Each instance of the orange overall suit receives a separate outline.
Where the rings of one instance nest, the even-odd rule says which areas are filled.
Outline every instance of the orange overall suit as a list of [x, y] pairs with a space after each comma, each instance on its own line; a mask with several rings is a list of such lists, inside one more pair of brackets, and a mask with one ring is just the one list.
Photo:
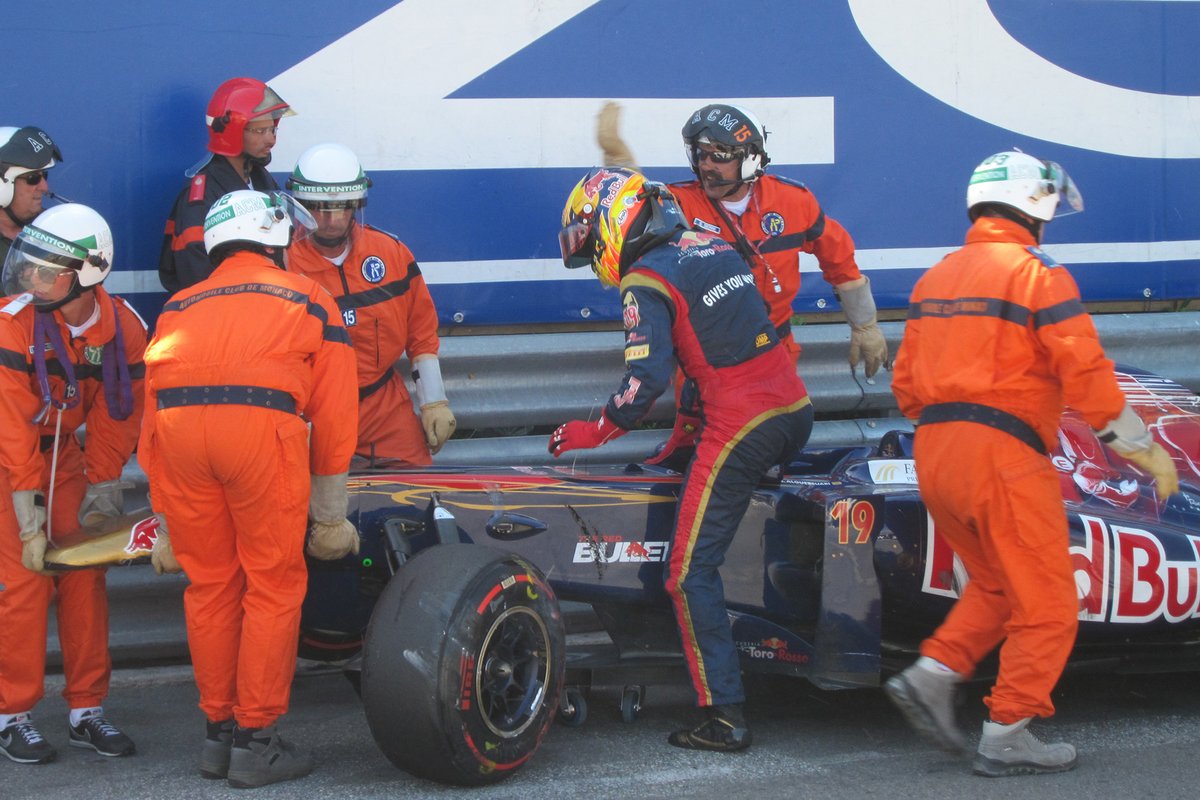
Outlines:
[[[28, 711], [42, 698], [49, 606], [57, 591], [57, 618], [66, 682], [63, 695], [71, 708], [99, 706], [107, 694], [111, 670], [105, 573], [103, 569], [72, 570], [53, 577], [31, 572], [22, 565], [18, 525], [11, 503], [13, 491], [36, 489], [45, 492], [50, 508], [48, 527], [50, 537], [78, 530], [77, 515], [88, 484], [118, 479], [136, 444], [142, 416], [142, 359], [147, 337], [144, 322], [125, 302], [97, 286], [93, 289], [100, 317], [78, 337], [73, 337], [59, 311], [39, 312], [16, 296], [0, 302], [0, 501], [0, 631], [0, 714]], [[74, 393], [80, 402], [62, 410], [53, 498], [49, 489], [58, 410], [52, 407], [44, 414], [45, 402], [35, 370], [35, 316], [40, 313], [56, 326], [67, 354], [48, 349], [44, 341], [36, 343], [44, 352], [51, 397], [58, 403]], [[128, 404], [122, 409], [120, 395], [105, 390], [104, 360], [123, 359], [128, 369]], [[78, 387], [69, 390], [64, 364], [68, 359]], [[82, 449], [74, 432], [86, 423], [86, 449]], [[115, 351], [119, 325], [125, 352]]]
[[301, 604], [306, 590], [305, 540], [311, 476], [346, 473], [353, 449], [358, 416], [354, 356], [336, 304], [326, 291], [307, 278], [282, 271], [263, 255], [242, 251], [227, 257], [207, 279], [174, 295], [164, 308], [146, 356], [146, 408], [138, 458], [149, 478], [155, 509], [166, 516], [176, 558], [190, 580], [185, 596], [186, 623], [201, 708], [212, 723], [232, 718], [243, 728], [268, 727], [287, 710], [296, 657]]
[[1006, 219], [980, 217], [968, 232], [965, 246], [934, 266], [918, 281], [910, 299], [909, 316], [893, 374], [892, 387], [903, 415], [919, 422], [914, 445], [920, 492], [938, 529], [961, 558], [970, 579], [942, 625], [921, 645], [921, 653], [968, 677], [979, 661], [1001, 643], [999, 676], [986, 702], [993, 722], [1009, 724], [1033, 716], [1052, 716], [1051, 694], [1074, 643], [1079, 605], [1068, 550], [1068, 527], [1057, 475], [1046, 454], [1056, 443], [1058, 421], [1066, 401], [1096, 430], [1119, 415], [1126, 402], [1070, 274], [1043, 253], [1028, 230]]
[[800, 346], [791, 335], [790, 322], [794, 312], [792, 305], [800, 288], [799, 253], [804, 252], [816, 255], [824, 279], [833, 286], [861, 278], [852, 237], [837, 221], [825, 215], [813, 194], [801, 183], [772, 175], [763, 175], [752, 185], [749, 203], [744, 213], [738, 218], [706, 195], [699, 181], [671, 184], [670, 189], [679, 202], [689, 223], [695, 228], [715, 234], [733, 244], [751, 268], [758, 287], [769, 307], [769, 316], [794, 360], [800, 356]]
[[396, 370], [396, 363], [406, 351], [410, 361], [424, 355], [438, 355], [439, 345], [436, 309], [418, 265], [409, 249], [391, 234], [355, 222], [351, 232], [351, 249], [340, 266], [316, 252], [309, 240], [303, 240], [289, 249], [288, 270], [303, 274], [325, 287], [336, 299], [356, 353], [358, 370], [359, 422], [358, 441], [355, 452], [360, 456], [399, 459], [414, 465], [429, 465], [432, 461], [424, 433], [401, 374]]

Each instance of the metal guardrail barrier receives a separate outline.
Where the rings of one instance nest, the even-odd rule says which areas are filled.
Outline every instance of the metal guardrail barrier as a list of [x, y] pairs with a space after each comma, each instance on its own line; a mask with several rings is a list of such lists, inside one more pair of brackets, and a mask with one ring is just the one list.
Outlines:
[[[481, 430], [545, 428], [574, 418], [595, 419], [624, 374], [621, 331], [597, 332], [447, 337], [442, 339], [441, 358], [448, 393], [461, 430]], [[840, 322], [797, 326], [793, 332], [803, 349], [798, 371], [808, 386], [818, 417], [810, 445], [873, 443], [889, 430], [911, 428], [897, 413], [888, 371], [880, 371], [873, 384], [851, 374], [846, 360], [849, 343], [849, 326]], [[1162, 375], [1200, 392], [1200, 311], [1095, 315], [1093, 319], [1109, 358]], [[545, 434], [452, 439], [434, 459], [437, 464], [526, 464], [547, 463]], [[668, 435], [666, 430], [639, 430], [595, 450], [570, 453], [570, 463], [624, 463], [643, 459]], [[673, 417], [672, 398], [664, 394], [647, 419], [665, 423]], [[881, 323], [893, 357], [902, 338], [904, 322]]]
[[[434, 459], [436, 464], [523, 465], [548, 463], [545, 429], [574, 418], [595, 419], [624, 374], [622, 331], [603, 332], [454, 336], [442, 338], [441, 359], [447, 391], [461, 431], [511, 432], [518, 435], [491, 435], [452, 439]], [[851, 374], [846, 361], [849, 339], [848, 325], [833, 322], [799, 326], [793, 331], [803, 348], [799, 370], [810, 391], [818, 418], [809, 444], [817, 446], [876, 442], [888, 430], [911, 428], [897, 413], [888, 372], [880, 370], [873, 384]], [[1095, 315], [1093, 319], [1109, 357], [1118, 362], [1166, 376], [1195, 391], [1200, 391], [1200, 312]], [[572, 452], [557, 463], [587, 464], [639, 462], [669, 435], [664, 429], [635, 431], [596, 450]], [[667, 424], [673, 416], [672, 397], [664, 394], [647, 419]], [[903, 321], [880, 324], [894, 356], [903, 334]], [[125, 477], [145, 483], [136, 464], [131, 461]], [[539, 428], [537, 435], [519, 435]]]

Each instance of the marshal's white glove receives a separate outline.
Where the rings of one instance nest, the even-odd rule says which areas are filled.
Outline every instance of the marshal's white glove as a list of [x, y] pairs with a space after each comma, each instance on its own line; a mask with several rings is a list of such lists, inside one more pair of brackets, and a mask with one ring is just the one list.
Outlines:
[[157, 536], [151, 552], [151, 563], [156, 574], [160, 575], [167, 574], [176, 574], [182, 572], [182, 568], [175, 557], [169, 535], [167, 523], [164, 514], [155, 513], [158, 521]]
[[603, 165], [609, 167], [621, 167], [638, 170], [636, 160], [632, 152], [619, 133], [621, 106], [614, 102], [610, 101], [605, 103], [597, 117], [596, 139], [603, 153]]
[[456, 429], [456, 420], [447, 399], [438, 359], [435, 355], [428, 354], [414, 358], [412, 376], [417, 392], [421, 423], [430, 451], [436, 454], [451, 437]]
[[335, 560], [360, 550], [359, 536], [353, 524], [346, 519], [348, 508], [347, 472], [334, 475], [313, 475], [309, 507], [309, 516], [312, 523], [309, 530], [306, 550], [313, 558], [321, 560]]
[[132, 483], [118, 479], [88, 484], [77, 518], [82, 526], [99, 527], [108, 519], [121, 516], [124, 512], [123, 490], [134, 488]]
[[853, 281], [837, 286], [835, 290], [851, 328], [851, 339], [848, 360], [853, 370], [862, 359], [866, 378], [872, 378], [881, 366], [886, 364], [888, 356], [888, 345], [877, 323], [877, 311], [868, 280], [864, 275], [860, 283]]
[[48, 542], [45, 532], [46, 514], [42, 492], [35, 490], [20, 490], [12, 492], [13, 508], [19, 524], [19, 537], [22, 543], [21, 563], [25, 568], [35, 572], [42, 572], [44, 568], [44, 557]]
[[1174, 462], [1162, 447], [1154, 441], [1139, 416], [1127, 403], [1118, 416], [1097, 433], [1099, 439], [1120, 455], [1132, 462], [1152, 476], [1155, 481], [1156, 493], [1160, 501], [1179, 491], [1178, 475]]

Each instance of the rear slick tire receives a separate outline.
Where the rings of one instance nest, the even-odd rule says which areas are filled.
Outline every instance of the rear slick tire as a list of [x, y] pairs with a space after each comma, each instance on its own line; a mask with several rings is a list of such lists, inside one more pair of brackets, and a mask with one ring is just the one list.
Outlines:
[[565, 675], [565, 632], [557, 600], [541, 571], [517, 556], [478, 545], [452, 544], [428, 548], [409, 561], [388, 583], [373, 610], [364, 645], [362, 695], [368, 723], [378, 747], [393, 764], [418, 777], [455, 785], [480, 786], [503, 780], [532, 757], [556, 715]]

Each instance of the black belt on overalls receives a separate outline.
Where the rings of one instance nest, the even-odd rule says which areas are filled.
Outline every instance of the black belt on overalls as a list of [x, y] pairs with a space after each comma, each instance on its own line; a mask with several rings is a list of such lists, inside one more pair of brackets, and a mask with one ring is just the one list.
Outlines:
[[360, 402], [371, 396], [389, 382], [395, 374], [394, 366], [390, 366], [380, 378], [368, 385], [359, 388], [358, 393]]
[[978, 423], [1007, 433], [1028, 445], [1042, 455], [1046, 455], [1047, 451], [1041, 438], [1029, 424], [1017, 417], [999, 409], [980, 404], [961, 402], [952, 402], [927, 406], [921, 413], [918, 425], [957, 421], [966, 421]]
[[208, 405], [240, 405], [269, 408], [292, 414], [296, 414], [295, 400], [291, 394], [282, 390], [262, 387], [241, 385], [207, 385], [165, 388], [157, 391], [157, 408], [163, 409], [181, 406]]

